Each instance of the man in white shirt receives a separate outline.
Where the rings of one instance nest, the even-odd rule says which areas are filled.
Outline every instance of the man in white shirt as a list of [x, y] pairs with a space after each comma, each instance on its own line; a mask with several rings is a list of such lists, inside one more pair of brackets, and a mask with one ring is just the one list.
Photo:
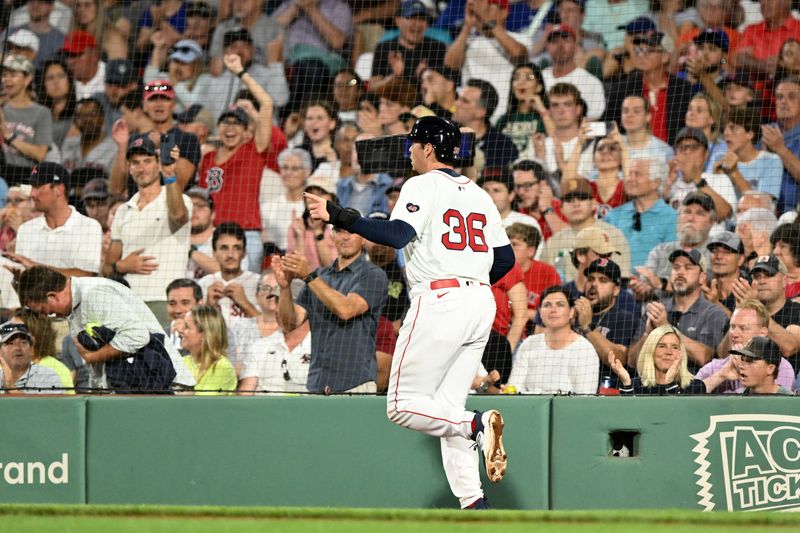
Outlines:
[[242, 269], [242, 260], [246, 254], [244, 229], [236, 222], [224, 222], [214, 229], [212, 240], [213, 254], [220, 266], [220, 271], [207, 275], [199, 280], [199, 284], [203, 290], [206, 303], [219, 309], [229, 328], [236, 330], [248, 319], [259, 315], [261, 310], [254, 304], [261, 275]]
[[31, 219], [20, 226], [17, 232], [15, 253], [6, 255], [26, 268], [38, 265], [45, 265], [69, 276], [91, 276], [100, 273], [102, 242], [102, 228], [97, 221], [81, 214], [68, 204], [67, 197], [69, 174], [60, 164], [44, 162], [33, 168], [29, 181], [31, 188], [31, 197], [37, 210], [41, 212], [43, 216]]
[[188, 258], [192, 202], [182, 191], [175, 175], [175, 163], [181, 155], [176, 145], [170, 154], [173, 163], [165, 165], [159, 161], [159, 152], [151, 138], [146, 134], [133, 137], [127, 146], [128, 171], [136, 183], [138, 191], [128, 202], [118, 208], [111, 229], [111, 243], [103, 270], [104, 275], [109, 276], [113, 273], [124, 275], [132, 290], [147, 303], [163, 326], [169, 324], [165, 297], [167, 285], [174, 279], [184, 277]]
[[576, 63], [576, 52], [578, 48], [576, 41], [576, 30], [564, 24], [553, 25], [548, 34], [546, 48], [553, 61], [552, 66], [545, 68], [542, 73], [546, 90], [550, 89], [555, 83], [569, 83], [577, 87], [586, 105], [586, 115], [589, 120], [597, 120], [602, 116], [605, 109], [605, 95], [602, 82], [583, 68], [578, 67]]

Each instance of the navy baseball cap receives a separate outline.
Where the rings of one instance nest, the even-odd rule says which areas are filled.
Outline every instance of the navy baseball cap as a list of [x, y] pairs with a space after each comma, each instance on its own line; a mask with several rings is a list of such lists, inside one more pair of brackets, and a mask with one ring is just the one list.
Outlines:
[[653, 20], [648, 17], [640, 16], [623, 25], [617, 26], [617, 30], [625, 30], [626, 34], [633, 35], [644, 34], [656, 31], [657, 28]]
[[688, 250], [679, 248], [670, 254], [668, 260], [671, 263], [679, 257], [686, 257], [696, 266], [700, 267], [701, 270], [706, 271], [706, 262], [705, 258], [699, 250], [695, 249], [688, 249]]
[[122, 86], [130, 84], [138, 79], [137, 73], [132, 63], [126, 59], [114, 59], [107, 62], [105, 80], [106, 84]]
[[728, 36], [724, 30], [720, 29], [707, 28], [700, 32], [694, 39], [695, 44], [698, 45], [710, 43], [722, 49], [722, 51], [727, 53], [729, 51], [730, 41]]
[[399, 16], [402, 18], [415, 18], [420, 17], [429, 18], [430, 16], [427, 6], [419, 0], [404, 0], [400, 6]]
[[250, 33], [247, 29], [243, 28], [238, 28], [229, 31], [224, 34], [223, 39], [223, 47], [228, 47], [233, 43], [239, 41], [245, 42], [249, 44], [254, 44]]
[[753, 359], [763, 359], [767, 364], [780, 365], [782, 357], [780, 349], [776, 343], [767, 337], [757, 336], [750, 339], [750, 341], [741, 349], [732, 349], [728, 352], [735, 355], [744, 356]]
[[770, 277], [774, 276], [778, 273], [787, 274], [787, 268], [781, 260], [774, 255], [759, 256], [755, 264], [751, 269], [751, 275], [758, 271], [765, 271]]
[[138, 135], [133, 135], [129, 142], [126, 154], [126, 158], [129, 159], [132, 155], [139, 154], [143, 154], [153, 156], [157, 155], [157, 147], [147, 134], [140, 134]]
[[612, 260], [605, 258], [598, 258], [589, 265], [586, 269], [584, 275], [587, 276], [592, 273], [599, 273], [604, 275], [617, 285], [620, 285], [622, 276], [620, 267]]
[[702, 192], [698, 191], [693, 192], [688, 194], [683, 200], [682, 205], [685, 206], [695, 204], [699, 205], [709, 212], [714, 209], [713, 199], [708, 195]]
[[707, 148], [709, 143], [707, 138], [704, 133], [702, 129], [693, 127], [685, 127], [678, 131], [675, 141], [674, 146], [676, 146], [683, 140], [689, 138], [694, 139]]
[[218, 124], [225, 120], [226, 118], [231, 117], [235, 118], [243, 126], [248, 126], [249, 122], [249, 118], [247, 114], [243, 109], [237, 107], [225, 111], [221, 113], [217, 121]]
[[52, 162], [42, 162], [34, 166], [29, 177], [28, 182], [31, 186], [36, 187], [47, 184], [62, 184], [66, 185], [69, 179], [69, 172], [60, 164]]

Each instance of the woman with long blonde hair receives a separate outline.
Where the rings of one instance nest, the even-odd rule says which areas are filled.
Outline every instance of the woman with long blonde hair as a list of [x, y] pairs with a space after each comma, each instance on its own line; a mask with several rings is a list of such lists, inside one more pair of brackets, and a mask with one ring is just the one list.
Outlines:
[[610, 351], [609, 356], [610, 366], [620, 379], [620, 394], [658, 395], [679, 394], [706, 394], [706, 386], [704, 382], [695, 378], [688, 370], [688, 360], [685, 345], [682, 340], [680, 332], [671, 325], [663, 325], [656, 328], [647, 336], [639, 355], [637, 365], [637, 375], [632, 379], [624, 365]]
[[227, 355], [228, 351], [227, 328], [221, 315], [217, 309], [208, 305], [202, 304], [194, 306], [190, 312], [185, 315], [183, 328], [180, 333], [182, 338], [181, 346], [191, 353], [183, 359], [197, 381], [195, 388], [195, 395], [223, 395], [232, 394], [237, 388], [237, 376], [233, 365]]

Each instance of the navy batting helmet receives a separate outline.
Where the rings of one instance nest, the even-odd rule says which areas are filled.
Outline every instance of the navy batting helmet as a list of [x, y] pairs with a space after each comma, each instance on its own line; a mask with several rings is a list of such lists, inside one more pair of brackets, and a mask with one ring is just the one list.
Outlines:
[[440, 117], [432, 116], [426, 116], [417, 120], [407, 138], [413, 142], [428, 143], [433, 145], [435, 154], [438, 161], [442, 163], [451, 164], [455, 163], [458, 153], [460, 145], [461, 134], [459, 128], [451, 121]]

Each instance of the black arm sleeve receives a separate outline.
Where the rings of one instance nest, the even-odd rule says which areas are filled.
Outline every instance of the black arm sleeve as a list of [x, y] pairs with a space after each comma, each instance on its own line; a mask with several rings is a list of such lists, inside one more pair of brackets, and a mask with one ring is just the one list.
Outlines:
[[493, 248], [494, 252], [494, 261], [489, 274], [491, 285], [502, 279], [504, 275], [508, 273], [514, 265], [515, 261], [515, 258], [511, 244], [500, 247]]
[[359, 217], [347, 228], [349, 232], [356, 233], [369, 240], [376, 243], [390, 246], [397, 249], [401, 249], [413, 239], [416, 235], [414, 228], [406, 222], [398, 219], [389, 221], [385, 220]]

